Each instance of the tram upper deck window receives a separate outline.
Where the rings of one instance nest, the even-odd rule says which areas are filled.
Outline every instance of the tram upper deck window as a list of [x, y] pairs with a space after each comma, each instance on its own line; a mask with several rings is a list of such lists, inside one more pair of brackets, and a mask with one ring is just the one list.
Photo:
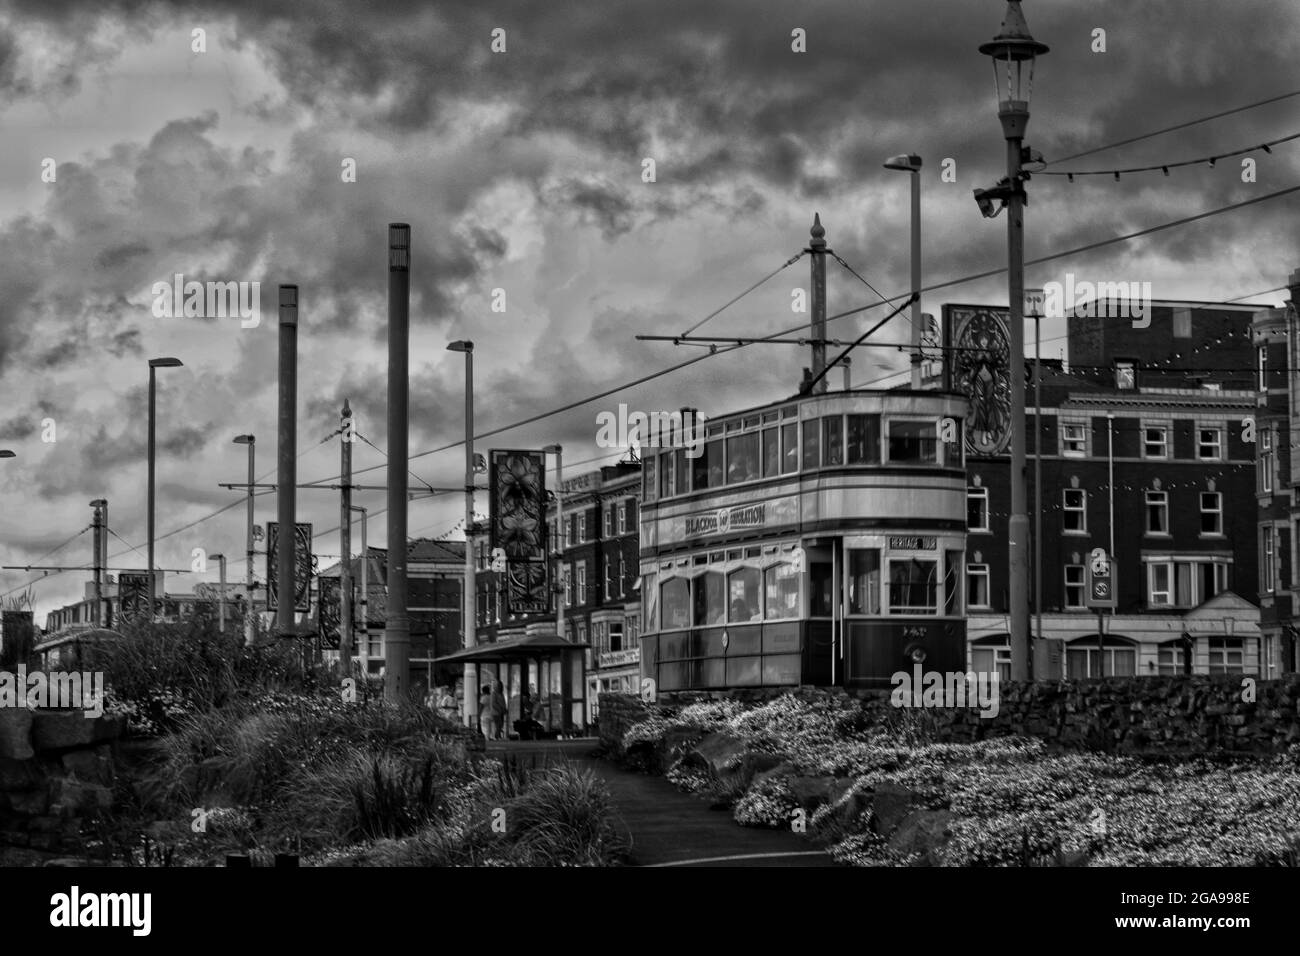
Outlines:
[[781, 464], [780, 429], [776, 426], [765, 428], [762, 432], [762, 473], [765, 478], [781, 474]]
[[682, 495], [690, 491], [689, 481], [690, 477], [688, 461], [686, 449], [679, 449], [674, 453], [676, 477], [676, 494]]
[[762, 616], [762, 608], [760, 596], [760, 571], [755, 567], [742, 567], [728, 575], [728, 593], [729, 599], [728, 622], [733, 623], [741, 623], [760, 620]]
[[660, 491], [660, 498], [666, 498], [675, 494], [676, 472], [676, 455], [671, 451], [661, 456]]
[[836, 466], [844, 464], [844, 431], [843, 416], [839, 415], [822, 417], [822, 438], [823, 464], [827, 466]]
[[888, 441], [889, 461], [896, 463], [936, 463], [938, 442], [935, 421], [899, 420], [889, 421]]
[[753, 480], [759, 478], [759, 443], [760, 435], [758, 430], [726, 438], [727, 483], [731, 484]]
[[849, 464], [880, 464], [880, 415], [848, 415], [847, 420], [847, 460]]
[[690, 605], [688, 580], [684, 578], [672, 578], [662, 583], [660, 589], [660, 601], [663, 630], [687, 629], [690, 625]]
[[722, 438], [706, 442], [699, 457], [694, 460], [692, 472], [692, 487], [697, 491], [709, 488], [718, 487], [723, 484], [723, 443]]
[[820, 467], [820, 424], [818, 419], [809, 419], [804, 421], [803, 432], [802, 466], [805, 471]]
[[798, 469], [798, 427], [797, 422], [791, 421], [783, 424], [781, 428], [782, 436], [782, 474], [795, 473]]
[[656, 472], [657, 456], [653, 454], [647, 454], [644, 459], [643, 467], [644, 477], [644, 495], [646, 501], [654, 501], [657, 497], [657, 476]]
[[794, 571], [789, 563], [782, 563], [768, 568], [764, 571], [765, 583], [765, 618], [769, 620], [787, 618], [794, 618], [798, 616], [798, 572]]
[[722, 573], [710, 571], [698, 576], [692, 580], [694, 612], [692, 621], [695, 626], [710, 626], [724, 624], [726, 611], [724, 580]]
[[910, 558], [906, 559], [894, 559], [890, 561], [890, 580], [889, 601], [891, 613], [915, 613], [934, 614], [938, 612], [937, 597], [937, 560]]
[[879, 615], [881, 611], [880, 607], [881, 587], [881, 574], [880, 551], [876, 549], [849, 549], [849, 571], [850, 579], [849, 612], [853, 614]]

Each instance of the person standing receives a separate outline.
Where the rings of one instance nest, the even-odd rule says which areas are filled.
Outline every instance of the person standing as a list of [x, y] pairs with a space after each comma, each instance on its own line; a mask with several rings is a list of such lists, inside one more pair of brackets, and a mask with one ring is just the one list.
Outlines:
[[484, 684], [481, 688], [479, 703], [480, 731], [490, 740], [492, 736], [492, 715], [491, 710], [492, 694], [490, 685]]
[[501, 682], [498, 680], [493, 682], [490, 698], [490, 707], [494, 739], [504, 739], [504, 724], [508, 709]]
[[437, 701], [437, 711], [443, 718], [451, 722], [455, 722], [457, 713], [456, 701], [450, 686], [443, 685], [439, 690]]

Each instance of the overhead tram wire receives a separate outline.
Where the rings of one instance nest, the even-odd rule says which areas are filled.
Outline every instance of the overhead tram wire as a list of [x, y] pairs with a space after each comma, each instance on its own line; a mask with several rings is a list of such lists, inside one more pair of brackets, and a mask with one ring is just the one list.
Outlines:
[[730, 300], [725, 304], [704, 317], [684, 332], [682, 336], [688, 336], [698, 328], [747, 295], [796, 262], [806, 254], [808, 250], [802, 250], [789, 259], [781, 266]]
[[1140, 135], [1090, 149], [1048, 162], [1044, 166], [1049, 166], [1070, 161], [1186, 128], [1300, 95], [1300, 90], [1295, 90], [1252, 103]]

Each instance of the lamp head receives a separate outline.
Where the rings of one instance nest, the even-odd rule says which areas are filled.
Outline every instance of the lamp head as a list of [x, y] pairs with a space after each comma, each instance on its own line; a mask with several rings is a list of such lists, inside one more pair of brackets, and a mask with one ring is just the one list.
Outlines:
[[886, 169], [918, 172], [922, 166], [922, 160], [920, 156], [916, 154], [900, 154], [889, 159], [883, 165]]
[[233, 443], [244, 444], [255, 444], [255, 436], [251, 434], [243, 434], [235, 437], [232, 441]]
[[149, 360], [149, 366], [153, 368], [183, 367], [183, 363], [180, 359], [173, 357], [162, 357]]
[[451, 342], [447, 346], [447, 350], [452, 351], [470, 353], [473, 351], [473, 342], [469, 340], [459, 340]]

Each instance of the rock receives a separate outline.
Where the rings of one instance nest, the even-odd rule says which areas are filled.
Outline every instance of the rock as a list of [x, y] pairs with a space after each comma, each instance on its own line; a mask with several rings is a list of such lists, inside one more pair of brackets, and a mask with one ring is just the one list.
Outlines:
[[825, 804], [835, 804], [852, 786], [853, 782], [851, 778], [837, 778], [829, 776], [819, 776], [811, 777], [795, 776], [790, 779], [787, 786], [790, 792], [800, 807], [810, 812]]
[[44, 788], [25, 791], [13, 792], [8, 794], [8, 803], [11, 810], [16, 813], [28, 816], [37, 816], [44, 815], [50, 808], [49, 796]]
[[872, 797], [873, 827], [877, 835], [888, 837], [922, 800], [919, 794], [907, 788], [885, 781], [876, 786]]
[[87, 718], [81, 711], [38, 711], [33, 715], [32, 726], [32, 743], [37, 750], [58, 750], [89, 745], [95, 742], [95, 718]]
[[26, 760], [33, 757], [32, 734], [33, 712], [25, 708], [0, 708], [0, 758], [11, 760]]
[[53, 802], [50, 808], [51, 812], [60, 812], [66, 816], [75, 816], [99, 810], [109, 810], [112, 805], [112, 792], [109, 788], [93, 783], [86, 783], [73, 779], [58, 780], [53, 788]]
[[113, 780], [114, 770], [112, 761], [102, 753], [102, 747], [91, 750], [73, 750], [62, 755], [61, 762], [64, 769], [81, 781], [108, 785]]
[[683, 763], [690, 766], [702, 766], [718, 778], [727, 775], [738, 766], [748, 749], [748, 742], [741, 738], [722, 732], [708, 733], [683, 756]]
[[751, 782], [751, 786], [756, 787], [770, 780], [775, 780], [792, 777], [797, 773], [793, 764], [787, 761], [781, 761], [769, 768], [755, 774]]
[[899, 824], [888, 840], [889, 848], [900, 855], [917, 855], [914, 866], [934, 866], [939, 864], [939, 853], [951, 839], [951, 827], [952, 815], [950, 811], [918, 809], [911, 812]]
[[40, 784], [42, 778], [38, 763], [34, 760], [18, 760], [0, 757], [0, 792], [12, 790], [24, 790], [31, 789]]

